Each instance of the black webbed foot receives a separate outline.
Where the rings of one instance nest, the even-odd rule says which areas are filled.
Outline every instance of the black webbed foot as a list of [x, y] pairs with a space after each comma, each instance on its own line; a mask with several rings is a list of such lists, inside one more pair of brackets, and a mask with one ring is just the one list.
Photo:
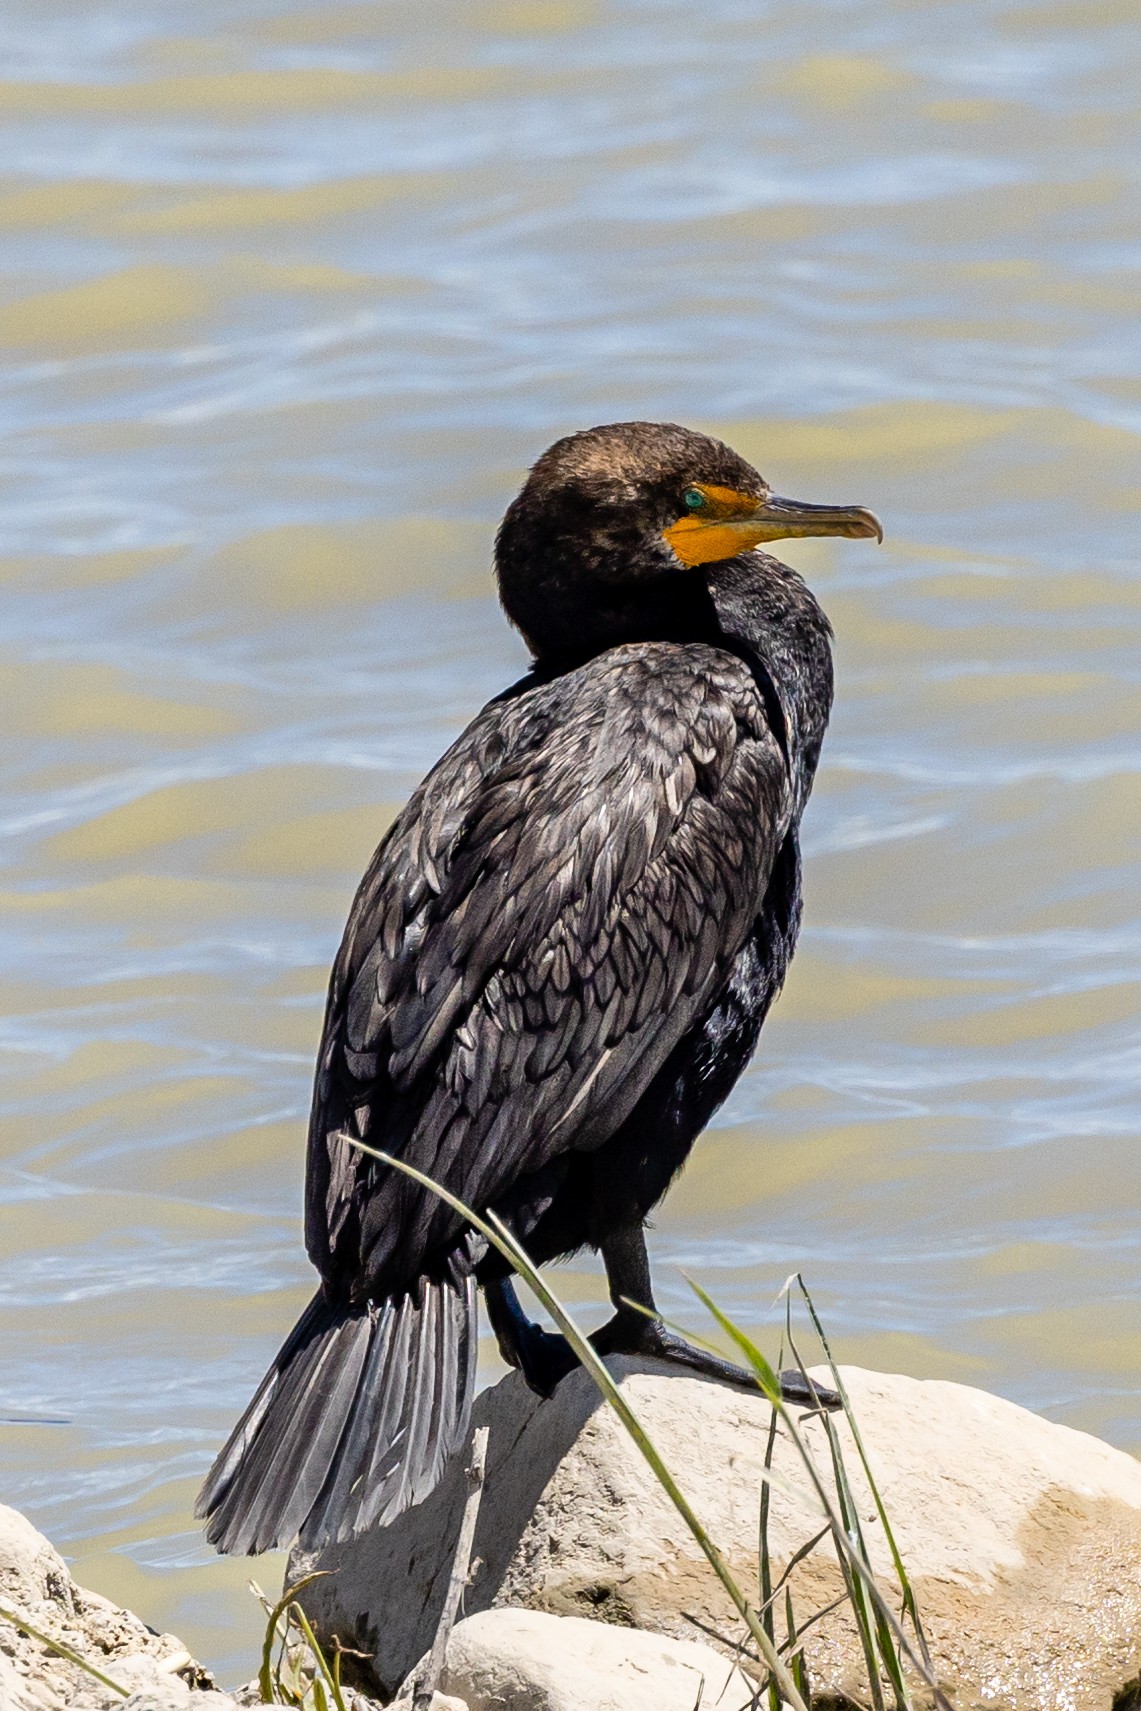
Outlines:
[[[634, 1312], [620, 1310], [611, 1321], [590, 1339], [601, 1354], [620, 1353], [644, 1355], [670, 1363], [698, 1375], [754, 1392], [760, 1387], [751, 1371], [689, 1342], [667, 1328], [659, 1321]], [[821, 1385], [808, 1383], [798, 1370], [786, 1370], [780, 1374], [782, 1398], [791, 1405], [833, 1411], [842, 1408], [841, 1397], [834, 1391]]]
[[[509, 1278], [486, 1284], [485, 1293], [490, 1320], [503, 1359], [520, 1371], [527, 1385], [537, 1394], [547, 1400], [564, 1377], [580, 1363], [564, 1336], [546, 1331], [525, 1315]], [[753, 1392], [759, 1388], [755, 1377], [749, 1370], [690, 1343], [656, 1320], [630, 1308], [622, 1308], [589, 1339], [600, 1355], [629, 1354], [658, 1359], [700, 1376]], [[842, 1407], [840, 1396], [829, 1388], [809, 1383], [798, 1370], [787, 1370], [780, 1374], [782, 1397], [792, 1406], [833, 1411]]]

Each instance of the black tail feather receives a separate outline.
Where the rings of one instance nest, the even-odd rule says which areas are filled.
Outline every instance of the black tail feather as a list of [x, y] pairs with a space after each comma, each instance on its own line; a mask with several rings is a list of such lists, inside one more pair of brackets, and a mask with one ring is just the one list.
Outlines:
[[423, 1282], [419, 1304], [413, 1295], [359, 1307], [332, 1304], [319, 1294], [307, 1307], [214, 1464], [200, 1493], [195, 1513], [207, 1519], [207, 1538], [223, 1553], [250, 1554], [290, 1544], [296, 1536], [307, 1550], [344, 1540], [374, 1525], [384, 1525], [428, 1495], [466, 1436], [474, 1387], [477, 1337], [474, 1281], [470, 1277], [460, 1282]]

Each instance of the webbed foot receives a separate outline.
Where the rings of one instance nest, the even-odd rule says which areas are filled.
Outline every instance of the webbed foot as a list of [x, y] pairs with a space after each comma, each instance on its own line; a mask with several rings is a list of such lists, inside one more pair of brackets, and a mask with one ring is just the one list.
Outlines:
[[[529, 1388], [546, 1400], [564, 1377], [581, 1363], [562, 1335], [548, 1332], [525, 1316], [510, 1279], [487, 1284], [485, 1291], [489, 1315], [503, 1359], [520, 1371]], [[660, 1323], [626, 1306], [589, 1338], [599, 1355], [621, 1354], [640, 1355], [664, 1361], [700, 1376], [753, 1392], [760, 1387], [751, 1371], [692, 1344]], [[833, 1411], [843, 1406], [836, 1391], [808, 1382], [798, 1370], [788, 1370], [780, 1374], [782, 1396], [789, 1405]]]
[[[630, 1309], [621, 1310], [590, 1340], [601, 1354], [620, 1353], [648, 1356], [677, 1366], [696, 1375], [754, 1392], [760, 1387], [752, 1371], [689, 1342], [656, 1320]], [[800, 1371], [790, 1369], [779, 1374], [783, 1400], [793, 1405], [834, 1411], [842, 1407], [841, 1398], [834, 1390], [806, 1381]]]

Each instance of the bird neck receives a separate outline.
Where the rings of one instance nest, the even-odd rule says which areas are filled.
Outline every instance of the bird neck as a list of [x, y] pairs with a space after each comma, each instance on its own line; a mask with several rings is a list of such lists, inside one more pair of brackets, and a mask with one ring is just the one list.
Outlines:
[[534, 647], [534, 676], [545, 681], [574, 669], [611, 648], [628, 643], [665, 642], [712, 645], [735, 655], [749, 668], [766, 706], [769, 722], [784, 751], [799, 809], [807, 802], [832, 701], [831, 631], [826, 617], [798, 574], [766, 554], [751, 552], [696, 573], [692, 570], [646, 578], [643, 583], [596, 581], [589, 600], [583, 600], [581, 583], [549, 576], [531, 611], [519, 597], [508, 610]]
[[611, 648], [630, 643], [668, 642], [683, 643], [705, 642], [717, 646], [722, 633], [716, 607], [704, 579], [686, 570], [673, 575], [659, 576], [637, 585], [599, 582], [586, 602], [577, 588], [568, 590], [564, 611], [557, 586], [547, 586], [541, 631], [538, 625], [523, 629], [535, 651], [535, 667], [546, 675], [556, 675], [579, 666]]
[[771, 697], [775, 695], [784, 727], [783, 744], [800, 812], [804, 807], [813, 781], [831, 709], [833, 691], [832, 632], [827, 617], [797, 572], [767, 554], [753, 552], [710, 568], [709, 588], [724, 646], [750, 666], [766, 705], [774, 734], [782, 739]]

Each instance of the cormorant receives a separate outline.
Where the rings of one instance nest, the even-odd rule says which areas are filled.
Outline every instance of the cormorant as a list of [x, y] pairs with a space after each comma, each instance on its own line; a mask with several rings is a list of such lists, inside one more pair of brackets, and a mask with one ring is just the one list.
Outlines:
[[429, 774], [384, 837], [358, 889], [332, 972], [307, 1139], [306, 1246], [322, 1282], [210, 1472], [198, 1503], [219, 1550], [255, 1553], [299, 1538], [310, 1549], [389, 1521], [430, 1493], [467, 1431], [475, 1374], [478, 1283], [503, 1355], [543, 1395], [575, 1364], [565, 1342], [525, 1318], [504, 1261], [435, 1196], [351, 1145], [355, 1137], [413, 1164], [478, 1210], [495, 1208], [540, 1264], [588, 1247], [602, 1252], [615, 1314], [592, 1339], [600, 1352], [646, 1352], [712, 1377], [742, 1380], [740, 1370], [688, 1344], [622, 1301], [653, 1305], [643, 1224], [749, 1059], [793, 952], [802, 908], [798, 828], [816, 768], [832, 698], [831, 627], [799, 575], [756, 547], [779, 538], [810, 535], [883, 536], [877, 519], [863, 508], [806, 505], [775, 497], [754, 469], [722, 442], [680, 427], [631, 421], [564, 437], [539, 458], [497, 532], [495, 559], [502, 604], [535, 655], [531, 671], [481, 711]]

